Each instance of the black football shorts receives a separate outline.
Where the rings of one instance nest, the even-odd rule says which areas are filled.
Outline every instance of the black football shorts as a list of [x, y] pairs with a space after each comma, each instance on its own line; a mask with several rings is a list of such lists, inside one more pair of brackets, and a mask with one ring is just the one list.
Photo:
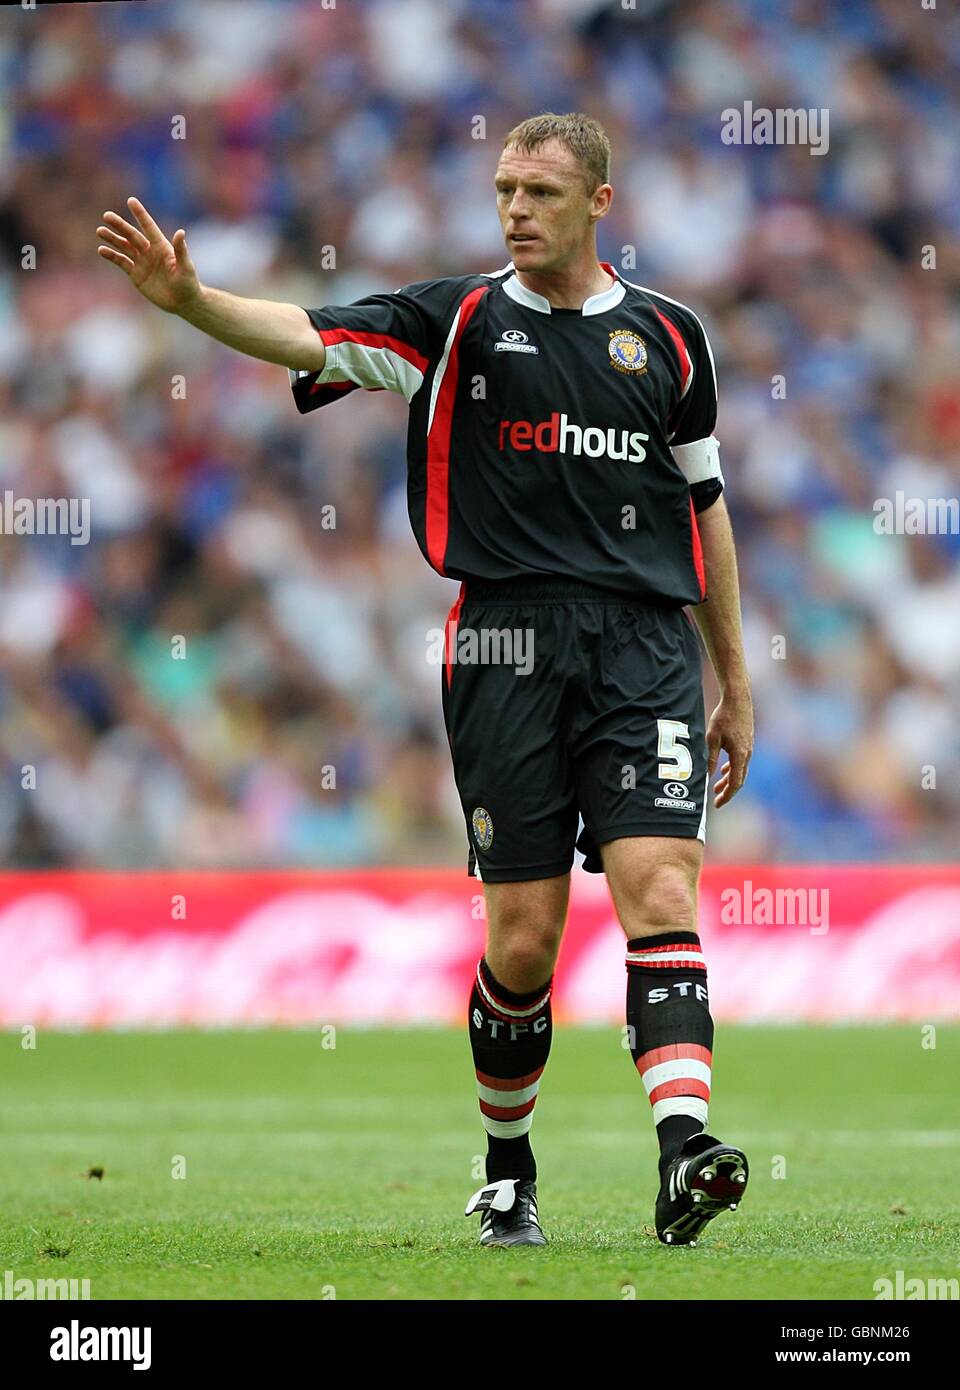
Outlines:
[[468, 871], [488, 882], [526, 881], [565, 874], [572, 866], [575, 846], [584, 854], [586, 870], [602, 873], [599, 845], [624, 836], [669, 836], [704, 839], [707, 766], [700, 643], [693, 620], [683, 608], [641, 601], [581, 583], [532, 579], [497, 583], [466, 580], [446, 624], [443, 681], [444, 716], [470, 845]]

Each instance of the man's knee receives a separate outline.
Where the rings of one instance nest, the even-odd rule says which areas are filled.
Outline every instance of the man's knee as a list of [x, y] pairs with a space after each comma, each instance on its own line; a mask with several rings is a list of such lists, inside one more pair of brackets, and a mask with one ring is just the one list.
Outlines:
[[557, 950], [552, 940], [545, 936], [537, 936], [531, 933], [523, 933], [489, 944], [486, 955], [488, 963], [496, 978], [513, 992], [523, 994], [536, 989], [547, 981], [553, 973], [556, 960]]
[[669, 930], [697, 930], [698, 883], [700, 867], [700, 849], [685, 846], [654, 854], [651, 846], [632, 846], [624, 842], [605, 861], [616, 907], [622, 926], [629, 937], [654, 934]]
[[697, 876], [686, 864], [667, 863], [651, 867], [638, 881], [628, 899], [631, 908], [640, 923], [652, 930], [696, 930]]
[[565, 922], [568, 884], [566, 880], [556, 882], [488, 885], [486, 894], [488, 921], [487, 962], [495, 977], [511, 992], [524, 993], [537, 988], [553, 973]]

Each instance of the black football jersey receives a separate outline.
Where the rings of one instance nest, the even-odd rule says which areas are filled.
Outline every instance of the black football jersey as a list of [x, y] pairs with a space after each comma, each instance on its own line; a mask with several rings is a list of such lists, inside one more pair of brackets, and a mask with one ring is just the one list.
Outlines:
[[625, 280], [605, 263], [614, 284], [576, 309], [559, 309], [520, 283], [512, 264], [497, 273], [424, 281], [347, 305], [305, 310], [327, 348], [323, 372], [289, 372], [295, 401], [303, 414], [359, 389], [389, 389], [403, 395], [410, 407], [407, 445], [409, 514], [420, 549], [436, 571], [454, 578], [500, 580], [557, 575], [657, 601], [698, 604], [707, 596], [696, 514], [716, 500], [723, 487], [716, 436], [717, 389], [712, 353], [702, 325], [690, 308]]

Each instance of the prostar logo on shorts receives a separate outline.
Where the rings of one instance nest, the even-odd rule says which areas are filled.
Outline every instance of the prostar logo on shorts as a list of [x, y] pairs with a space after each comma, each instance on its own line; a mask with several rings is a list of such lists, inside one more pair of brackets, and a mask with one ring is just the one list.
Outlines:
[[684, 784], [676, 782], [667, 782], [663, 788], [664, 795], [656, 798], [654, 803], [656, 807], [692, 811], [696, 811], [696, 802], [688, 799], [688, 789]]
[[643, 443], [649, 439], [648, 433], [580, 425], [570, 423], [566, 414], [554, 411], [547, 420], [536, 422], [521, 420], [501, 420], [499, 427], [499, 450], [503, 452], [508, 449], [520, 452], [535, 450], [542, 453], [561, 453], [565, 455], [607, 458], [635, 463], [642, 462], [647, 455]]

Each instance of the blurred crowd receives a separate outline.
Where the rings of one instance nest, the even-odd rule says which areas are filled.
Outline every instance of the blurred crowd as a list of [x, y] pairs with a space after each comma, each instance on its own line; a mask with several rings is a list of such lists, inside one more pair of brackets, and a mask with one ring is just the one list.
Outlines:
[[[7, 866], [247, 866], [463, 863], [465, 836], [440, 715], [440, 669], [429, 661], [428, 632], [440, 626], [457, 589], [426, 567], [406, 522], [403, 403], [387, 393], [361, 394], [304, 419], [295, 411], [286, 371], [233, 353], [149, 305], [95, 252], [102, 213], [137, 195], [169, 235], [182, 225], [202, 281], [237, 293], [307, 305], [344, 302], [420, 278], [500, 268], [506, 261], [492, 199], [492, 173], [505, 131], [529, 113], [583, 109], [603, 121], [613, 142], [615, 203], [600, 232], [601, 253], [633, 279], [693, 305], [704, 319], [718, 361], [721, 453], [739, 552], [747, 648], [757, 707], [757, 746], [745, 790], [707, 825], [715, 858], [952, 860], [960, 821], [960, 536], [878, 534], [876, 499], [956, 497], [960, 475], [960, 36], [954, 8], [890, 0], [636, 0], [636, 4], [567, 0], [173, 0], [10, 9], [0, 19], [0, 496], [91, 498], [92, 543], [0, 532], [0, 851]], [[766, 108], [828, 108], [830, 150], [722, 143], [721, 112], [749, 101]]]

